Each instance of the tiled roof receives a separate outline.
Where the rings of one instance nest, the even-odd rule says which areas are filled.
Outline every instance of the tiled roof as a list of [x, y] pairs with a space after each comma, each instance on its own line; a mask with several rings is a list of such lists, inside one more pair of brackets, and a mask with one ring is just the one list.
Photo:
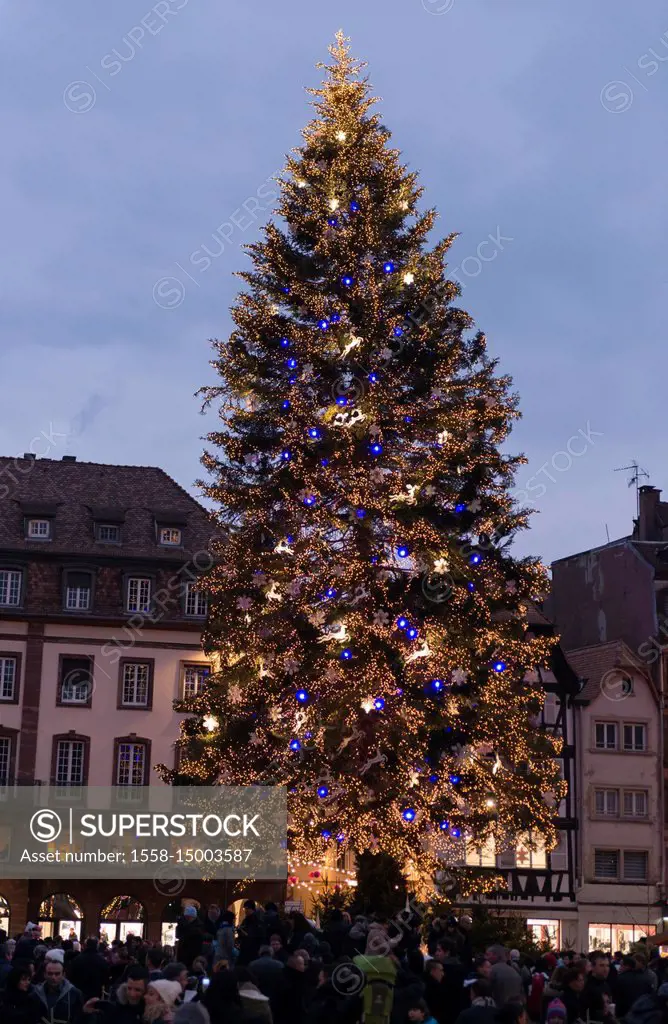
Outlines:
[[[163, 470], [157, 467], [121, 466], [82, 462], [0, 457], [0, 550], [22, 552], [47, 552], [128, 557], [183, 558], [183, 554], [206, 550], [216, 526], [208, 512]], [[122, 522], [122, 545], [114, 546], [95, 542], [94, 521], [106, 509], [114, 512], [110, 522]], [[40, 510], [46, 515], [53, 515], [53, 540], [46, 542], [25, 539], [23, 519], [26, 514], [39, 515]], [[183, 548], [171, 548], [157, 545], [155, 531], [156, 518], [168, 525], [183, 526]]]
[[601, 682], [608, 673], [623, 675], [624, 673], [639, 672], [652, 684], [647, 672], [627, 644], [622, 641], [614, 641], [595, 645], [566, 652], [567, 660], [580, 678], [586, 680], [585, 685], [578, 695], [581, 700], [591, 701], [601, 694]]

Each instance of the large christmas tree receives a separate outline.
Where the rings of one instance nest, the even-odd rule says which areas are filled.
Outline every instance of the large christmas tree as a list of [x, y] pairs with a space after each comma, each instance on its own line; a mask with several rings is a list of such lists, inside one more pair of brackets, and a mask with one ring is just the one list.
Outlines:
[[217, 507], [224, 538], [219, 563], [206, 580], [211, 605], [204, 646], [214, 657], [215, 670], [201, 694], [176, 706], [192, 715], [184, 722], [179, 772], [166, 774], [170, 781], [286, 785], [289, 791], [290, 845], [300, 856], [320, 857], [328, 845], [390, 853], [423, 886], [466, 836], [478, 844], [493, 834], [499, 847], [538, 833], [553, 843], [554, 802], [562, 792], [553, 739], [536, 728], [542, 697], [533, 669], [549, 655], [550, 642], [527, 634], [526, 603], [546, 587], [545, 571], [537, 560], [511, 558], [507, 543], [527, 522], [527, 512], [515, 508], [509, 491], [520, 459], [499, 452], [518, 413], [509, 378], [499, 375], [470, 316], [455, 304], [460, 289], [446, 277], [445, 258], [454, 236], [428, 247], [435, 211], [419, 211], [420, 190], [376, 114], [362, 69], [339, 32], [322, 87], [312, 91], [316, 113], [281, 176], [278, 218], [267, 225], [262, 241], [249, 247], [253, 269], [240, 275], [247, 284], [231, 311], [236, 326], [229, 340], [214, 343], [220, 386], [205, 389], [207, 401], [219, 404], [222, 423], [202, 461], [213, 478], [204, 488]]

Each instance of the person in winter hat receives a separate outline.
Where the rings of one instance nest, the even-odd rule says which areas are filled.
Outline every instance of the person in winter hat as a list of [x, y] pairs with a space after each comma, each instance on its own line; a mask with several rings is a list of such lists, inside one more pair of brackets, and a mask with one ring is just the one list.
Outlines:
[[174, 1008], [177, 1000], [181, 998], [182, 992], [181, 985], [177, 982], [164, 979], [158, 979], [149, 983], [144, 999], [145, 1005], [143, 1020], [151, 1024], [172, 1024]]
[[566, 1007], [560, 999], [553, 999], [548, 1005], [546, 1017], [546, 1024], [566, 1024], [567, 1016], [567, 1012]]

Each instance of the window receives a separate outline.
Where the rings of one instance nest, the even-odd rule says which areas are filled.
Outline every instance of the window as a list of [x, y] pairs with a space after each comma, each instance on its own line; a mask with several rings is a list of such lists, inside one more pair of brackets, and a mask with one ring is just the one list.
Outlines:
[[183, 685], [182, 690], [184, 699], [197, 696], [204, 688], [207, 679], [210, 673], [210, 669], [208, 665], [196, 664], [186, 664], [183, 668]]
[[0, 655], [0, 701], [15, 701], [17, 698], [18, 674], [18, 657], [10, 655]]
[[11, 737], [5, 736], [0, 736], [0, 786], [7, 786], [11, 781], [12, 749], [12, 741]]
[[656, 934], [656, 927], [652, 925], [590, 924], [588, 949], [604, 949], [611, 953], [615, 950], [620, 950], [624, 953], [629, 953], [632, 946], [648, 936]]
[[594, 877], [601, 879], [611, 879], [616, 880], [619, 875], [619, 851], [594, 849]]
[[120, 525], [99, 523], [96, 526], [96, 540], [101, 543], [114, 544], [120, 543], [121, 539], [121, 529]]
[[151, 579], [143, 577], [130, 577], [128, 581], [127, 598], [127, 611], [132, 612], [148, 612], [151, 608]]
[[542, 839], [538, 836], [534, 836], [532, 842], [532, 836], [529, 834], [519, 839], [516, 850], [516, 864], [518, 868], [531, 869], [547, 868], [547, 860], [545, 848]]
[[22, 572], [19, 570], [0, 569], [0, 606], [19, 606], [21, 599]]
[[65, 579], [65, 609], [71, 611], [86, 611], [90, 609], [92, 604], [91, 598], [92, 592], [92, 575], [87, 572], [72, 572], [67, 573]]
[[647, 880], [648, 874], [648, 853], [645, 851], [624, 851], [624, 855], [623, 859], [624, 865], [624, 880], [629, 881], [636, 881], [643, 882]]
[[58, 786], [79, 786], [84, 784], [85, 744], [83, 740], [58, 740], [56, 750], [54, 784]]
[[646, 750], [646, 727], [644, 724], [624, 723], [623, 730], [623, 749], [626, 751], [642, 751]]
[[206, 593], [200, 590], [195, 589], [196, 585], [192, 582], [186, 584], [186, 590], [185, 609], [186, 615], [196, 617], [206, 617], [208, 608], [208, 599]]
[[611, 816], [617, 817], [619, 813], [619, 792], [615, 789], [597, 789], [595, 792], [595, 812], [598, 815]]
[[122, 680], [121, 684], [120, 707], [131, 707], [148, 708], [150, 703], [152, 676], [152, 665], [148, 662], [132, 662], [124, 661], [121, 665]]
[[27, 522], [27, 535], [30, 539], [45, 540], [49, 540], [51, 536], [51, 522], [47, 519], [29, 519]]
[[59, 704], [90, 706], [92, 701], [93, 681], [93, 659], [88, 657], [62, 657], [60, 667]]
[[140, 741], [124, 740], [117, 742], [115, 785], [132, 787], [145, 785], [147, 761], [147, 748], [145, 743]]
[[180, 546], [182, 542], [182, 533], [181, 529], [168, 527], [164, 527], [160, 529], [159, 534], [160, 544], [168, 546]]
[[648, 796], [647, 791], [639, 791], [625, 790], [623, 794], [623, 814], [627, 817], [646, 817], [648, 812]]
[[601, 750], [615, 750], [617, 747], [617, 723], [603, 722], [597, 722], [595, 725], [595, 748]]
[[494, 837], [490, 837], [480, 846], [476, 846], [470, 845], [467, 841], [465, 862], [467, 866], [484, 867], [496, 867], [496, 854]]
[[559, 707], [559, 701], [557, 695], [552, 692], [545, 693], [545, 699], [542, 714], [542, 724], [546, 726], [554, 726], [557, 722]]
[[531, 934], [536, 943], [546, 943], [553, 949], [561, 949], [560, 932], [560, 923], [559, 919], [527, 919], [527, 929]]

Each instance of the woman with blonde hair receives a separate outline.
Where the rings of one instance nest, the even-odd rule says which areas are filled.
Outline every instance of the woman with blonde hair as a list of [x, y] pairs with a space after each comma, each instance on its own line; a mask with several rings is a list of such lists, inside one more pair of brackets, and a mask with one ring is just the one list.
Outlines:
[[149, 983], [144, 997], [145, 1007], [143, 1021], [147, 1024], [173, 1024], [173, 1017], [176, 1001], [181, 997], [182, 991], [181, 985], [177, 982], [164, 979], [157, 979]]

